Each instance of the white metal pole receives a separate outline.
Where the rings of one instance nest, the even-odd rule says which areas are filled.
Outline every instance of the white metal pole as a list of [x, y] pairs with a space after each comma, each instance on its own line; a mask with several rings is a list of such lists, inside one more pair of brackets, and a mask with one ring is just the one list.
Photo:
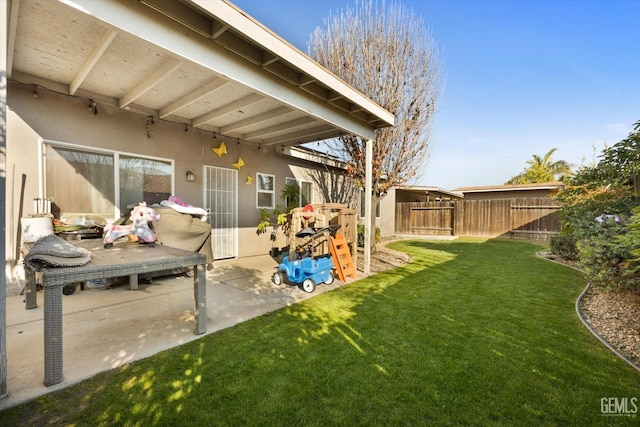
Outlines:
[[8, 18], [8, 2], [5, 0], [0, 0], [0, 113], [0, 261], [3, 267], [0, 276], [0, 398], [8, 395], [7, 384], [6, 324], [6, 232], [6, 216], [5, 212], [6, 190], [6, 114], [7, 88], [7, 38]]
[[366, 143], [365, 172], [365, 187], [364, 185], [365, 195], [364, 199], [365, 203], [365, 216], [364, 239], [364, 275], [370, 275], [371, 251], [371, 242], [372, 210], [372, 153], [373, 149], [372, 148], [373, 142], [371, 139], [367, 139]]

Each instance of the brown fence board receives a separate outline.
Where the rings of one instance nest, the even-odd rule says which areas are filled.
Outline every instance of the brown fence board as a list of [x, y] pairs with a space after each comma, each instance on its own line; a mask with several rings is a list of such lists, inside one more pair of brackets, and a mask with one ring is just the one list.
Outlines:
[[412, 202], [396, 204], [396, 234], [425, 234], [492, 237], [547, 238], [560, 230], [560, 224], [556, 215], [557, 210], [561, 207], [560, 203], [548, 198], [516, 198], [511, 199], [475, 200], [466, 200], [439, 202]]

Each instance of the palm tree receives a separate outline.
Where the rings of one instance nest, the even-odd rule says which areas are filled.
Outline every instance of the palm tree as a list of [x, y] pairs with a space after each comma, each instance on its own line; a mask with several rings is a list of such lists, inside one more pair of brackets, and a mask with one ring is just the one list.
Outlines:
[[526, 162], [529, 166], [525, 168], [523, 172], [507, 181], [506, 184], [520, 184], [537, 183], [555, 181], [561, 181], [572, 175], [572, 168], [570, 164], [564, 160], [552, 161], [553, 154], [557, 151], [557, 148], [552, 148], [542, 157], [536, 154], [533, 155], [533, 159]]

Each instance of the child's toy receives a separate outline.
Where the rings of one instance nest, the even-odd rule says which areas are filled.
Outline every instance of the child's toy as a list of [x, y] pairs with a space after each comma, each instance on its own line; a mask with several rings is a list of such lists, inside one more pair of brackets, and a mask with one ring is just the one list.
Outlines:
[[291, 253], [283, 258], [282, 262], [278, 267], [272, 278], [273, 282], [277, 285], [283, 284], [285, 275], [290, 282], [294, 283], [298, 283], [301, 289], [308, 293], [313, 292], [319, 283], [332, 284], [334, 280], [332, 259], [330, 254], [325, 253], [318, 255], [314, 255], [314, 251], [325, 241], [329, 239], [331, 235], [335, 233], [339, 227], [338, 225], [333, 225], [317, 229], [306, 228], [295, 235], [299, 238], [308, 238], [307, 244], [299, 246]]
[[148, 224], [159, 220], [161, 216], [151, 208], [146, 206], [146, 202], [142, 202], [132, 210], [130, 218], [133, 223], [125, 225], [108, 225], [105, 229], [105, 234], [103, 240], [104, 248], [108, 249], [112, 247], [115, 240], [126, 235], [136, 235], [151, 247], [155, 247], [156, 235], [152, 230]]

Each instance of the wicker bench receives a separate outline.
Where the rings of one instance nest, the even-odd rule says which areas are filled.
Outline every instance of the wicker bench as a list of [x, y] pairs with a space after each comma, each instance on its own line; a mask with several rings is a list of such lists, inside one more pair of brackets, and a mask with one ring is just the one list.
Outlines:
[[[163, 245], [149, 247], [135, 243], [116, 243], [111, 249], [103, 249], [102, 240], [95, 239], [73, 242], [76, 246], [91, 250], [92, 258], [89, 263], [81, 267], [43, 268], [41, 281], [44, 289], [44, 368], [45, 374], [44, 385], [50, 386], [64, 381], [63, 369], [62, 290], [65, 284], [97, 279], [104, 279], [129, 276], [131, 289], [137, 288], [137, 278], [139, 274], [189, 267], [194, 267], [194, 293], [195, 335], [206, 333], [206, 278], [205, 267], [207, 260], [205, 255]], [[35, 283], [34, 272], [26, 269], [27, 283]], [[32, 299], [35, 304], [35, 284], [33, 289], [26, 290], [33, 293]]]

